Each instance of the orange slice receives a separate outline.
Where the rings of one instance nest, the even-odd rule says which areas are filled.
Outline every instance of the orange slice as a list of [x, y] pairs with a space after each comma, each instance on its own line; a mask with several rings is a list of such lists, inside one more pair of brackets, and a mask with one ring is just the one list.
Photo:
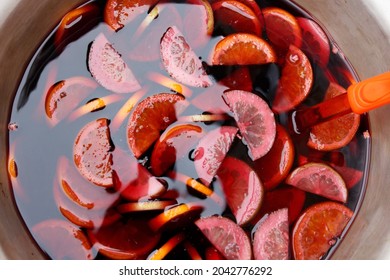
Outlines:
[[154, 200], [152, 201], [148, 201], [132, 202], [124, 203], [120, 204], [117, 208], [118, 212], [123, 214], [126, 213], [137, 212], [150, 211], [165, 210], [163, 209], [178, 203], [174, 200]]
[[275, 112], [280, 113], [288, 111], [298, 105], [307, 97], [311, 90], [313, 83], [313, 71], [309, 60], [305, 54], [299, 49], [293, 45], [290, 45], [285, 59], [285, 63], [282, 69], [281, 77], [275, 94], [275, 98], [272, 104], [272, 108]]
[[[360, 123], [360, 115], [354, 113], [350, 113], [346, 115], [326, 122], [312, 127], [307, 145], [311, 148], [323, 151], [328, 151], [338, 149], [343, 147], [347, 145], [354, 137], [359, 127]], [[325, 100], [332, 98], [341, 94], [345, 94], [346, 90], [337, 84], [331, 82], [325, 95]]]
[[343, 179], [339, 173], [329, 166], [325, 164], [321, 163], [309, 163], [294, 169], [286, 179], [286, 183], [293, 186], [308, 192], [310, 192], [327, 198], [345, 203], [347, 200], [348, 193], [346, 185]]
[[266, 102], [254, 93], [239, 90], [225, 91], [223, 97], [233, 113], [235, 119], [239, 128], [240, 132], [244, 139], [244, 143], [248, 146], [248, 153], [252, 160], [256, 160], [267, 154], [270, 150], [274, 142], [276, 134], [276, 124], [274, 114]]
[[153, 250], [160, 240], [160, 234], [151, 231], [147, 224], [147, 221], [139, 219], [120, 219], [115, 223], [107, 227], [103, 227], [92, 230], [88, 230], [88, 235], [91, 241], [101, 254], [112, 259], [144, 259]]
[[301, 29], [295, 17], [291, 14], [285, 10], [280, 8], [274, 7], [267, 7], [262, 10], [265, 23], [266, 31], [267, 36], [271, 43], [280, 54], [285, 54], [288, 50], [290, 45], [294, 45], [300, 49], [302, 42], [302, 34]]
[[172, 237], [164, 244], [150, 255], [149, 254], [148, 260], [162, 260], [179, 244], [185, 239], [185, 237], [183, 233], [178, 233]]
[[264, 189], [268, 191], [276, 187], [286, 178], [292, 167], [294, 162], [295, 152], [295, 148], [292, 140], [290, 136], [284, 127], [278, 124], [276, 127], [276, 137], [273, 145], [269, 152], [264, 156], [260, 158], [254, 162], [254, 168], [263, 183]]
[[236, 33], [227, 36], [217, 43], [214, 49], [212, 60], [212, 65], [244, 65], [263, 64], [276, 62], [276, 54], [270, 45], [264, 40], [256, 35], [245, 33]]
[[81, 260], [93, 259], [95, 257], [91, 249], [92, 247], [88, 238], [80, 228], [68, 222], [61, 220], [45, 220], [32, 227], [32, 234], [40, 246], [51, 259], [58, 260], [64, 260], [68, 259]]
[[201, 231], [204, 235], [211, 243], [226, 259], [233, 260], [250, 260], [252, 256], [252, 249], [250, 241], [247, 235], [243, 229], [238, 225], [229, 219], [221, 216], [212, 216], [208, 217], [202, 218], [195, 222], [196, 225]]
[[239, 1], [226, 0], [228, 1], [219, 1], [212, 4], [212, 8], [214, 12], [215, 29], [217, 30], [221, 29], [223, 34], [240, 33], [250, 33], [255, 35], [260, 36], [262, 27], [258, 17], [251, 8]]
[[324, 257], [325, 255], [336, 242], [345, 229], [354, 214], [350, 209], [343, 205], [335, 202], [322, 202], [314, 205], [308, 208], [300, 217], [294, 227], [292, 235], [292, 246], [295, 259], [300, 260], [308, 259], [311, 260], [318, 260]]
[[243, 225], [247, 223], [256, 215], [260, 208], [263, 197], [263, 186], [256, 173], [251, 168], [251, 167], [244, 162], [236, 158], [227, 156], [224, 160], [217, 173], [219, 178], [229, 207], [236, 219], [237, 225]]
[[73, 155], [74, 162], [81, 175], [91, 182], [99, 186], [106, 187], [110, 187], [113, 185], [112, 170], [111, 166], [112, 164], [112, 156], [110, 152], [111, 148], [110, 139], [110, 133], [107, 119], [101, 118], [103, 119], [98, 119], [87, 124], [81, 129], [74, 142]]
[[149, 97], [141, 101], [136, 107], [129, 119], [127, 127], [128, 145], [137, 158], [147, 151], [154, 142], [160, 137], [160, 133], [166, 129], [171, 124], [177, 120], [177, 114], [179, 106], [178, 102], [185, 99], [180, 95], [165, 93], [161, 93]]

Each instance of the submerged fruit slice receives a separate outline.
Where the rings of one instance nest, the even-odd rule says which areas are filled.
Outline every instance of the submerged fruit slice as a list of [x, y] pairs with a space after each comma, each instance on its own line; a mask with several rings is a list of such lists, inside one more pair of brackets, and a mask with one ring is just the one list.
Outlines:
[[91, 182], [99, 186], [110, 187], [113, 185], [112, 171], [111, 164], [112, 166], [111, 144], [110, 133], [108, 125], [108, 120], [104, 118], [98, 119], [89, 123], [82, 128], [75, 140], [73, 151], [73, 156], [74, 162], [81, 175]]
[[196, 226], [200, 229], [205, 236], [211, 243], [226, 259], [233, 260], [250, 260], [252, 256], [252, 250], [249, 238], [243, 229], [238, 225], [229, 219], [221, 216], [211, 216], [209, 217], [201, 218], [195, 222]]
[[93, 259], [94, 257], [91, 248], [92, 247], [87, 237], [81, 229], [68, 222], [60, 220], [46, 220], [37, 224], [32, 227], [32, 233], [38, 244], [43, 248], [45, 252], [51, 259], [58, 260], [64, 260], [68, 259], [79, 260]]
[[255, 216], [260, 208], [263, 197], [263, 188], [262, 184], [254, 170], [244, 162], [236, 158], [227, 156], [224, 160], [217, 173], [219, 178], [229, 207], [236, 219], [237, 224], [242, 225], [246, 224]]
[[177, 203], [175, 200], [152, 200], [148, 201], [130, 202], [120, 204], [117, 208], [119, 213], [125, 214], [126, 213], [136, 212], [151, 211], [163, 210], [167, 207], [171, 206]]
[[235, 138], [236, 134], [238, 130], [236, 127], [228, 126], [222, 126], [211, 131], [206, 134], [206, 136], [201, 139], [198, 145], [193, 154], [195, 168], [201, 181], [207, 186], [211, 183], [230, 148]]
[[270, 45], [264, 40], [256, 35], [245, 33], [236, 33], [227, 36], [217, 43], [214, 49], [212, 60], [212, 65], [246, 65], [263, 64], [276, 62], [276, 54]]
[[73, 77], [59, 82], [51, 86], [46, 95], [45, 104], [45, 108], [46, 114], [50, 120], [56, 123], [62, 120], [66, 117], [78, 106], [80, 102], [88, 96], [98, 85], [91, 79], [87, 78], [81, 77]]
[[90, 48], [88, 56], [88, 68], [92, 75], [100, 85], [109, 90], [118, 93], [130, 93], [139, 90], [141, 87], [130, 68], [126, 64], [119, 53], [114, 48], [112, 44], [107, 39], [104, 34], [100, 33], [93, 42]]
[[222, 29], [223, 34], [240, 33], [240, 32], [247, 33], [251, 33], [255, 35], [260, 36], [262, 27], [258, 17], [251, 8], [244, 4], [239, 1], [226, 0], [228, 1], [219, 1], [212, 4], [212, 8], [214, 12], [214, 14], [216, 29]]
[[224, 92], [223, 97], [233, 113], [241, 134], [242, 135], [249, 150], [249, 155], [253, 160], [257, 160], [269, 152], [274, 142], [276, 134], [276, 124], [274, 114], [265, 101], [254, 93], [238, 90], [233, 90], [231, 91]]
[[300, 27], [295, 17], [287, 11], [280, 8], [274, 7], [267, 7], [262, 10], [264, 18], [267, 36], [272, 44], [277, 50], [279, 54], [284, 54], [287, 52], [290, 45], [294, 45], [300, 49], [302, 42], [302, 35]]
[[335, 244], [349, 222], [353, 215], [353, 213], [350, 209], [343, 205], [335, 202], [322, 202], [309, 207], [300, 217], [294, 227], [292, 235], [292, 246], [295, 259], [300, 260], [318, 260], [324, 257], [331, 247]]
[[176, 161], [178, 159], [189, 153], [191, 148], [201, 136], [203, 134], [203, 130], [200, 126], [189, 124], [178, 124], [165, 131], [161, 136], [158, 142], [154, 146], [153, 151], [151, 157], [151, 163], [152, 173], [157, 176], [163, 175]]
[[262, 220], [259, 223], [255, 228], [253, 240], [253, 250], [254, 258], [258, 260], [287, 260], [289, 257], [289, 232], [288, 209], [284, 208], [277, 211], [271, 213]]
[[295, 148], [292, 140], [290, 136], [287, 132], [284, 127], [278, 124], [276, 127], [276, 137], [272, 147], [268, 153], [264, 156], [254, 162], [254, 169], [259, 176], [262, 182], [264, 187], [267, 191], [272, 189], [278, 186], [287, 176], [294, 162]]
[[95, 230], [89, 230], [88, 235], [91, 241], [101, 254], [112, 259], [143, 259], [150, 253], [160, 240], [160, 234], [154, 232], [147, 226], [147, 221], [139, 219], [122, 219], [107, 227], [99, 228]]
[[160, 49], [163, 64], [170, 76], [179, 82], [190, 86], [199, 87], [209, 87], [212, 83], [210, 79], [206, 73], [201, 61], [192, 49], [188, 44], [183, 35], [176, 26], [168, 28], [161, 40]]
[[303, 40], [302, 45], [302, 49], [311, 59], [315, 63], [316, 63], [322, 67], [326, 67], [328, 63], [330, 55], [330, 47], [328, 38], [326, 34], [322, 28], [314, 21], [308, 18], [298, 17], [297, 20], [301, 28], [302, 32], [302, 38]]
[[[360, 123], [360, 115], [353, 113], [348, 114], [323, 123], [313, 126], [310, 132], [309, 139], [307, 145], [312, 148], [323, 151], [328, 151], [338, 149], [347, 145], [354, 137], [359, 127]], [[331, 82], [325, 95], [325, 100], [332, 98], [341, 94], [345, 94], [346, 90], [337, 84]]]
[[272, 106], [272, 109], [278, 113], [285, 112], [292, 109], [303, 101], [308, 96], [313, 84], [313, 71], [310, 62], [306, 56], [301, 50], [291, 44], [285, 59], [285, 63], [282, 70], [282, 73]]
[[152, 6], [158, 2], [158, 0], [144, 0], [142, 1], [138, 0], [108, 0], [105, 7], [104, 14], [104, 18], [105, 22], [113, 28], [113, 29], [117, 31], [122, 28], [128, 23], [135, 19], [137, 17], [142, 14], [146, 14], [150, 8]]
[[179, 108], [178, 101], [184, 100], [183, 96], [174, 94], [166, 93], [161, 93], [149, 97], [140, 102], [136, 107], [129, 119], [127, 128], [128, 143], [136, 158], [140, 157], [160, 136], [161, 131], [163, 131], [171, 124], [177, 120], [177, 112]]
[[340, 174], [328, 165], [321, 163], [309, 163], [295, 169], [286, 179], [286, 183], [293, 186], [308, 192], [310, 192], [327, 198], [345, 203], [347, 199], [348, 192], [344, 181]]
[[161, 260], [165, 258], [173, 249], [185, 239], [185, 235], [182, 233], [178, 233], [172, 237], [164, 244], [158, 249], [153, 252], [147, 259], [150, 260]]

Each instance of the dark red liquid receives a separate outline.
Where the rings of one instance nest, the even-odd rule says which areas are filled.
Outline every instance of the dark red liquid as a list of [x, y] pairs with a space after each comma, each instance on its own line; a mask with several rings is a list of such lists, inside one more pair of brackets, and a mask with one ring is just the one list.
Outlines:
[[[87, 123], [100, 118], [105, 118], [111, 121], [130, 96], [120, 97], [119, 101], [111, 103], [98, 110], [85, 114], [73, 119], [65, 119], [54, 126], [50, 124], [45, 113], [45, 96], [49, 87], [55, 83], [75, 76], [92, 77], [86, 65], [88, 47], [99, 33], [104, 33], [129, 65], [141, 84], [148, 87], [147, 94], [143, 98], [161, 92], [171, 92], [168, 88], [149, 79], [151, 73], [170, 77], [160, 65], [158, 53], [156, 59], [142, 59], [142, 41], [133, 42], [134, 31], [139, 27], [144, 16], [138, 17], [116, 33], [103, 22], [104, 1], [96, 0], [87, 3], [98, 6], [95, 12], [70, 28], [68, 33], [73, 35], [65, 36], [59, 45], [55, 41], [56, 29], [48, 36], [36, 52], [26, 70], [15, 97], [9, 122], [18, 124], [17, 130], [9, 132], [9, 154], [16, 162], [18, 173], [17, 178], [11, 178], [16, 205], [27, 228], [31, 230], [35, 225], [46, 220], [57, 219], [69, 222], [59, 210], [55, 196], [55, 188], [58, 181], [59, 159], [65, 156], [72, 164], [74, 140], [81, 128]], [[292, 135], [296, 151], [296, 157], [293, 168], [299, 165], [298, 155], [306, 156], [309, 161], [325, 161], [340, 165], [345, 165], [363, 173], [361, 180], [349, 190], [347, 206], [357, 214], [364, 195], [369, 161], [370, 139], [363, 137], [363, 132], [369, 131], [368, 116], [362, 115], [359, 130], [350, 144], [338, 150], [330, 152], [314, 152], [307, 147], [307, 134]], [[330, 37], [331, 48], [330, 58], [326, 70], [313, 62], [314, 85], [310, 95], [301, 106], [310, 106], [321, 102], [330, 81], [327, 73], [331, 73], [332, 80], [346, 88], [351, 82], [351, 78], [358, 79], [352, 67]], [[164, 174], [159, 179], [163, 180], [171, 191], [177, 192], [177, 203], [201, 203], [205, 209], [199, 215], [203, 217], [215, 214], [233, 217], [229, 208], [188, 189], [183, 182], [173, 180]], [[280, 67], [274, 63], [267, 65], [253, 65], [249, 67], [253, 90], [271, 105], [280, 75]], [[162, 25], [165, 29], [177, 21], [183, 21], [192, 9], [190, 4], [183, 4], [173, 0], [150, 25], [151, 30]], [[180, 229], [203, 257], [205, 248], [210, 245], [192, 223], [185, 223], [176, 229], [163, 232], [157, 247], [162, 245]], [[202, 97], [210, 89], [200, 88], [191, 88], [190, 104], [182, 114], [183, 116], [206, 113], [194, 105], [195, 100], [210, 105], [210, 101]], [[310, 14], [290, 1], [266, 1], [258, 0], [259, 7], [277, 6], [287, 10], [295, 16], [311, 18]], [[111, 130], [111, 139], [114, 149], [128, 150], [126, 135], [127, 118], [116, 130]], [[206, 66], [206, 71], [215, 82], [230, 77], [240, 66]], [[197, 179], [197, 174], [193, 166], [193, 156], [191, 152], [175, 164], [174, 171]], [[214, 35], [206, 43], [193, 48], [198, 55], [207, 65], [207, 59], [214, 45], [222, 38], [217, 28]], [[246, 146], [236, 140], [228, 154], [239, 158], [252, 165]], [[102, 98], [113, 93], [99, 86], [82, 101], [78, 107], [96, 98]], [[196, 122], [204, 131], [209, 131], [222, 125], [234, 125], [234, 119], [206, 123]], [[179, 245], [166, 257], [173, 259], [188, 259], [189, 257], [183, 246]], [[151, 212], [122, 215], [125, 220], [149, 219], [158, 214]], [[325, 199], [315, 195], [307, 194], [304, 207]], [[138, 161], [150, 170], [150, 151], [147, 151]], [[276, 115], [277, 122], [288, 128], [289, 114]], [[47, 249], [51, 245], [42, 240], [35, 240], [49, 258], [53, 258]], [[218, 178], [212, 184], [213, 191], [220, 196], [224, 196]], [[100, 259], [105, 257], [95, 251], [93, 258]], [[118, 196], [119, 202], [115, 201], [115, 206], [126, 201]], [[90, 188], [93, 184], [85, 180], [86, 186]], [[220, 85], [220, 91], [226, 90], [226, 86]], [[109, 216], [106, 210], [99, 214]], [[250, 233], [252, 226], [244, 228]], [[107, 210], [114, 205], [105, 206]], [[128, 46], [135, 46], [130, 51]], [[330, 258], [331, 253], [323, 258]], [[332, 250], [338, 248], [336, 243]], [[37, 239], [33, 232], [33, 239]]]

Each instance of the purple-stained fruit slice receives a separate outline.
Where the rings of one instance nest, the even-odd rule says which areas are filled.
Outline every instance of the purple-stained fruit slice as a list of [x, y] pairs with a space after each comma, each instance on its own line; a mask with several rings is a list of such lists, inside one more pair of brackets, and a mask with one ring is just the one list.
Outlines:
[[289, 232], [288, 209], [284, 208], [271, 213], [266, 216], [255, 226], [255, 230], [253, 236], [253, 252], [255, 260], [287, 260], [289, 257]]
[[149, 171], [132, 156], [119, 148], [116, 148], [113, 152], [113, 175], [115, 188], [124, 199], [131, 201], [138, 201], [142, 199], [148, 199], [157, 197], [166, 191], [164, 184], [151, 175]]
[[195, 168], [200, 179], [207, 187], [210, 184], [217, 172], [224, 159], [230, 148], [236, 136], [238, 129], [232, 126], [222, 126], [211, 131], [206, 134], [200, 141], [197, 147], [193, 153]]
[[46, 95], [45, 104], [45, 108], [46, 114], [50, 120], [56, 123], [62, 120], [70, 114], [72, 110], [74, 110], [84, 98], [86, 98], [98, 85], [93, 79], [81, 77], [72, 77], [62, 81], [58, 82], [51, 86]]
[[301, 17], [297, 17], [298, 24], [301, 28], [302, 32], [302, 50], [311, 58], [314, 63], [316, 63], [322, 67], [326, 67], [328, 63], [330, 55], [330, 46], [328, 38], [326, 34], [322, 28], [314, 21], [310, 19]]
[[85, 125], [80, 131], [75, 140], [73, 150], [73, 156], [74, 162], [81, 175], [91, 182], [99, 186], [106, 187], [110, 187], [113, 185], [112, 170], [112, 160], [110, 138], [110, 132], [107, 119], [103, 118], [92, 121]]
[[250, 260], [252, 256], [252, 249], [251, 244], [249, 238], [243, 229], [238, 225], [229, 219], [221, 216], [211, 216], [207, 217], [201, 218], [194, 223], [200, 229], [203, 234], [210, 242], [226, 259], [231, 260]]
[[95, 39], [91, 45], [88, 56], [88, 67], [91, 74], [99, 84], [108, 90], [118, 93], [127, 93], [134, 92], [142, 88], [131, 70], [121, 56], [107, 39], [104, 34], [100, 33]]
[[233, 113], [235, 119], [239, 128], [240, 132], [244, 139], [245, 143], [248, 147], [249, 151], [249, 155], [253, 160], [257, 160], [269, 152], [274, 142], [276, 134], [276, 124], [274, 114], [266, 102], [254, 93], [238, 90], [224, 92], [223, 97]]
[[155, 211], [162, 210], [177, 203], [177, 201], [175, 200], [148, 200], [150, 201], [129, 202], [124, 203], [120, 204], [117, 208], [118, 212], [122, 214], [134, 212]]
[[91, 241], [101, 254], [112, 259], [144, 259], [153, 249], [158, 243], [160, 239], [160, 234], [152, 231], [148, 226], [146, 220], [140, 219], [120, 219], [115, 223], [107, 227], [103, 227], [88, 231], [88, 235]]
[[151, 158], [151, 165], [152, 173], [157, 176], [162, 176], [176, 161], [178, 159], [189, 153], [190, 149], [199, 139], [203, 133], [203, 129], [199, 126], [191, 124], [179, 124], [174, 126], [173, 126], [164, 132], [161, 136], [158, 142], [155, 143], [152, 153]]
[[249, 222], [256, 214], [259, 211], [263, 197], [263, 187], [261, 182], [255, 171], [246, 163], [234, 157], [227, 156], [222, 163], [217, 173], [219, 178], [229, 207], [236, 219], [237, 224], [243, 225]]
[[344, 203], [347, 201], [347, 197], [348, 193], [346, 185], [343, 179], [339, 173], [332, 168], [326, 164], [322, 163], [308, 163], [293, 170], [286, 179], [286, 183], [293, 186], [303, 190], [309, 192], [328, 198], [332, 200], [339, 201]]
[[183, 84], [196, 87], [209, 87], [212, 83], [204, 69], [201, 61], [189, 45], [181, 32], [176, 26], [172, 26], [166, 31], [161, 40], [160, 49], [163, 65], [172, 78]]
[[160, 133], [166, 129], [171, 124], [177, 120], [177, 114], [180, 107], [179, 102], [184, 100], [184, 97], [180, 95], [167, 93], [160, 93], [146, 98], [139, 103], [134, 110], [131, 115], [128, 122], [127, 129], [128, 143], [136, 158], [138, 158], [147, 151], [156, 140], [160, 137]]

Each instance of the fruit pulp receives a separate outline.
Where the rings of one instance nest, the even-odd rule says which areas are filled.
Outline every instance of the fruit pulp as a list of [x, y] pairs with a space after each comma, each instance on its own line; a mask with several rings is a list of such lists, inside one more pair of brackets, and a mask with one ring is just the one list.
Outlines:
[[[262, 65], [211, 65], [209, 58], [213, 48], [226, 34], [219, 22], [214, 22], [214, 32], [201, 40], [191, 37], [193, 28], [198, 35], [205, 21], [187, 22], [193, 18], [185, 16], [196, 12], [202, 1], [188, 1], [184, 3], [166, 1], [157, 16], [152, 17], [152, 7], [114, 32], [104, 21], [105, 0], [87, 1], [97, 13], [93, 19], [88, 18], [88, 24], [74, 24], [69, 26], [68, 35], [61, 40], [56, 36], [59, 26], [50, 33], [36, 52], [26, 70], [16, 94], [9, 123], [17, 124], [17, 128], [9, 131], [9, 157], [18, 173], [10, 177], [16, 205], [24, 222], [42, 251], [47, 253], [48, 258], [56, 258], [51, 254], [49, 241], [37, 238], [32, 229], [37, 225], [52, 220], [70, 221], [60, 212], [55, 190], [60, 182], [61, 158], [66, 157], [71, 161], [75, 137], [87, 123], [102, 118], [107, 119], [110, 130], [110, 152], [116, 149], [124, 150], [131, 157], [131, 153], [127, 144], [126, 121], [118, 121], [118, 114], [131, 96], [140, 96], [133, 104], [157, 93], [183, 94], [188, 104], [177, 114], [185, 116], [223, 114], [231, 116], [220, 120], [195, 123], [206, 133], [224, 126], [237, 126], [226, 104], [220, 100], [216, 103], [208, 101], [220, 98], [214, 94], [230, 89], [250, 88], [268, 103], [272, 103], [281, 72], [281, 66], [275, 62]], [[101, 86], [91, 87], [88, 97], [83, 99], [77, 108], [97, 100], [104, 102], [98, 108], [86, 112], [76, 109], [60, 121], [52, 123], [45, 113], [45, 95], [53, 84], [74, 77], [91, 77], [86, 60], [86, 54], [91, 43], [102, 32], [130, 67], [141, 86], [140, 92], [129, 94], [115, 94]], [[362, 115], [360, 126], [353, 140], [341, 149], [329, 152], [315, 151], [307, 147], [307, 134], [296, 135], [289, 130], [289, 112], [275, 114], [276, 121], [290, 131], [295, 149], [294, 169], [301, 161], [316, 162], [327, 162], [337, 170], [352, 170], [363, 175], [349, 188], [346, 206], [357, 214], [364, 195], [368, 168], [370, 145], [368, 115]], [[193, 219], [215, 215], [224, 216], [233, 219], [233, 215], [226, 203], [218, 175], [209, 186], [218, 199], [214, 199], [187, 187], [181, 176], [171, 176], [168, 172], [157, 178], [168, 189], [161, 199], [176, 200], [176, 204], [201, 205], [202, 211], [179, 226], [173, 226], [162, 232], [155, 250], [177, 233], [184, 232], [186, 239], [196, 247], [203, 258], [211, 244], [194, 225]], [[188, 42], [201, 61], [213, 84], [210, 88], [187, 86], [174, 81], [172, 87], [165, 86], [173, 80], [160, 64], [159, 42], [165, 31], [171, 26], [179, 26]], [[346, 88], [358, 78], [351, 65], [331, 37], [327, 34], [331, 50], [327, 67], [312, 61], [314, 82], [310, 94], [300, 106], [311, 106], [321, 101], [330, 82], [335, 82]], [[176, 159], [173, 169], [175, 173], [199, 179], [193, 162], [196, 158], [195, 145], [186, 155]], [[127, 202], [114, 187], [105, 190], [113, 204], [86, 216], [93, 222], [110, 218], [110, 211], [119, 204]], [[286, 10], [294, 16], [314, 20], [309, 13], [290, 1], [272, 1], [258, 0], [259, 8], [276, 7]], [[227, 154], [246, 162], [250, 167], [255, 166], [248, 154], [248, 147], [236, 138]], [[140, 219], [151, 220], [161, 213], [157, 210], [118, 215], [126, 223]], [[184, 259], [190, 258], [180, 243], [165, 258]], [[152, 147], [134, 160], [149, 171]], [[307, 193], [304, 208], [326, 199]], [[95, 260], [108, 258], [92, 247]], [[84, 184], [86, 189], [101, 188], [86, 180]], [[251, 223], [242, 227], [249, 235], [253, 227]], [[330, 258], [334, 249], [338, 248], [336, 244], [323, 258]], [[89, 232], [81, 226], [80, 231]], [[268, 29], [265, 24], [263, 34]], [[95, 223], [95, 230], [100, 226]], [[127, 111], [133, 111], [131, 106]]]

